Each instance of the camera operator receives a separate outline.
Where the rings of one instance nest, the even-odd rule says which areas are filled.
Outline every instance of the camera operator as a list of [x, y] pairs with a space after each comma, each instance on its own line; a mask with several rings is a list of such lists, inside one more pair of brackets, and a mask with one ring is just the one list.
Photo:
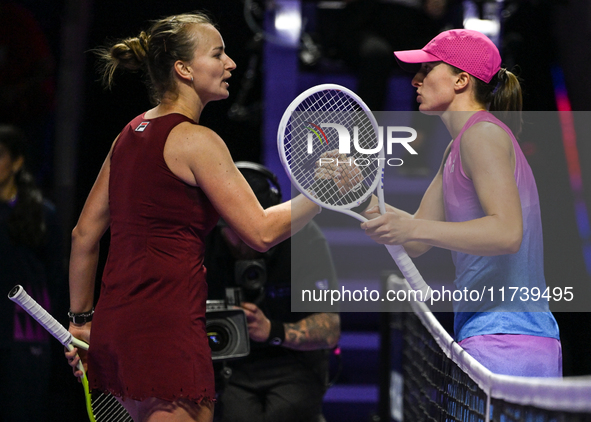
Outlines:
[[[205, 262], [210, 299], [222, 299], [226, 287], [239, 287], [242, 295], [242, 306], [246, 313], [251, 350], [249, 356], [239, 359], [216, 364], [218, 400], [215, 419], [223, 422], [252, 421], [280, 422], [298, 421], [313, 422], [325, 420], [322, 414], [322, 400], [327, 387], [330, 349], [336, 347], [340, 334], [340, 319], [338, 313], [331, 312], [313, 313], [291, 313], [292, 282], [297, 289], [319, 289], [336, 288], [336, 275], [326, 240], [314, 220], [297, 234], [263, 254], [246, 246], [232, 230], [221, 221], [207, 238]], [[275, 175], [262, 165], [248, 162], [237, 162], [238, 166], [264, 208], [277, 204], [282, 200]], [[292, 254], [298, 258], [292, 261]]]

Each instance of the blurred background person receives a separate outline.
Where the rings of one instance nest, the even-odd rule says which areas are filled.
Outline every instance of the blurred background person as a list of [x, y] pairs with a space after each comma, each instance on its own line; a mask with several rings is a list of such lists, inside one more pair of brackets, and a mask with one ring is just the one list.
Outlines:
[[[44, 199], [32, 176], [25, 167], [26, 137], [22, 131], [12, 125], [0, 125], [0, 291], [7, 293], [11, 288], [18, 284], [22, 285], [32, 297], [46, 309], [50, 311], [63, 307], [59, 300], [66, 295], [63, 247], [55, 209], [51, 203]], [[0, 308], [0, 393], [3, 403], [0, 407], [0, 421], [45, 421], [45, 410], [48, 405], [48, 387], [51, 375], [52, 355], [60, 345], [52, 340], [45, 330], [15, 303], [5, 301]]]

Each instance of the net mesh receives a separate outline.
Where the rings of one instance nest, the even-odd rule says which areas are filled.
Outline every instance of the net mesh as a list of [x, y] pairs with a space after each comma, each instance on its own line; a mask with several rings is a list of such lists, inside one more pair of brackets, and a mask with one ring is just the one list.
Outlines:
[[537, 408], [534, 406], [529, 406], [517, 405], [504, 400], [492, 399], [491, 404], [493, 416], [492, 420], [496, 421], [511, 422], [591, 422], [591, 413], [577, 412], [572, 412], [561, 410], [554, 411], [550, 410]]
[[[492, 373], [464, 351], [453, 339], [423, 302], [406, 302], [397, 304], [393, 327], [402, 340], [402, 350], [399, 358], [403, 382], [402, 409], [396, 409], [405, 421], [442, 421], [549, 422], [591, 422], [591, 377], [535, 378], [500, 375]], [[394, 290], [409, 290], [408, 282], [398, 276], [389, 276], [386, 288]]]
[[[344, 91], [336, 89], [324, 89], [307, 96], [292, 112], [280, 136], [283, 140], [283, 159], [289, 170], [295, 185], [301, 192], [305, 191], [326, 205], [337, 207], [353, 207], [366, 198], [376, 185], [383, 163], [380, 159], [381, 151], [381, 143], [372, 121], [354, 97]], [[319, 182], [314, 173], [322, 158], [325, 179]]]
[[134, 422], [131, 417], [117, 399], [117, 398], [107, 393], [95, 392], [91, 392], [91, 402], [92, 412], [96, 422]]
[[432, 335], [425, 329], [417, 316], [412, 313], [405, 313], [403, 328], [404, 343], [403, 356], [404, 400], [404, 421], [463, 421], [476, 422], [485, 420], [487, 395], [468, 374], [464, 373], [455, 362], [445, 356]]
[[[535, 378], [505, 377], [502, 383], [497, 383], [495, 375], [490, 376], [488, 385], [482, 386], [482, 376], [461, 368], [457, 361], [447, 355], [429, 329], [425, 328], [425, 322], [415, 312], [406, 312], [402, 314], [403, 350], [402, 368], [404, 383], [403, 407], [404, 421], [441, 421], [550, 422], [591, 422], [591, 378], [571, 382], [566, 378], [541, 385], [542, 381], [535, 382]], [[487, 413], [487, 401], [490, 396], [490, 407]], [[445, 330], [440, 326], [435, 330]]]

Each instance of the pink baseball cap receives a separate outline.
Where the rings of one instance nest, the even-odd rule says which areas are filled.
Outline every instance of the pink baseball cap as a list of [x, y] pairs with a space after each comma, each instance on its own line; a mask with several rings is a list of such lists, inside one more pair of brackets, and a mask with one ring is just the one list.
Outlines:
[[442, 32], [431, 40], [426, 46], [419, 50], [410, 50], [393, 52], [399, 62], [414, 64], [441, 61], [456, 67], [487, 83], [491, 81], [500, 69], [501, 61], [500, 53], [494, 43], [485, 35], [477, 31], [464, 29], [456, 29]]

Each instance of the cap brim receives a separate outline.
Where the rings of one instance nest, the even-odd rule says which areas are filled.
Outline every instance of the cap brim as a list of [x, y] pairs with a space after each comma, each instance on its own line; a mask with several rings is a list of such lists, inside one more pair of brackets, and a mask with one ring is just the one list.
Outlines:
[[399, 51], [393, 52], [396, 58], [398, 63], [402, 69], [411, 72], [418, 72], [422, 63], [425, 63], [439, 61], [441, 60], [437, 57], [422, 50], [406, 50], [404, 51]]

